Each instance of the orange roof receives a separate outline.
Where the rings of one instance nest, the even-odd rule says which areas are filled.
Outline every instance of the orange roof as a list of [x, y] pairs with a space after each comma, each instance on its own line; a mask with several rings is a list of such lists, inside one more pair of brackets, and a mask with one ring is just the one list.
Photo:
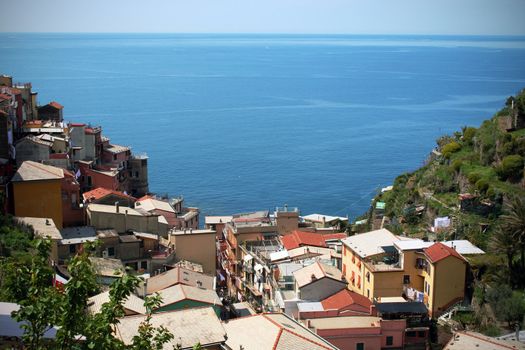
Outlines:
[[84, 123], [70, 123], [69, 125], [72, 127], [81, 127], [87, 125]]
[[459, 259], [464, 261], [464, 258], [454, 249], [445, 245], [440, 242], [438, 242], [423, 250], [425, 254], [431, 261], [431, 262], [435, 263], [450, 256], [453, 256]]
[[63, 109], [63, 106], [57, 102], [53, 101], [48, 104], [49, 105], [57, 109]]
[[111, 194], [122, 197], [135, 200], [135, 198], [124, 193], [119, 191], [107, 189], [105, 188], [99, 187], [95, 189], [84, 193], [83, 192], [83, 196], [85, 200], [98, 200], [107, 196]]
[[330, 240], [334, 240], [343, 239], [348, 237], [348, 235], [344, 233], [332, 233], [328, 234], [323, 234], [323, 237], [325, 241]]
[[136, 200], [139, 201], [139, 202], [144, 200], [151, 199], [155, 199], [155, 197], [149, 195], [145, 195], [141, 197]]
[[340, 310], [352, 306], [359, 306], [369, 311], [371, 306], [371, 301], [366, 297], [351, 291], [347, 289], [344, 289], [321, 301], [321, 303], [325, 310], [332, 309]]
[[288, 250], [294, 249], [302, 246], [307, 245], [319, 247], [326, 247], [324, 235], [316, 233], [295, 230], [291, 233], [287, 235], [281, 237], [282, 245]]

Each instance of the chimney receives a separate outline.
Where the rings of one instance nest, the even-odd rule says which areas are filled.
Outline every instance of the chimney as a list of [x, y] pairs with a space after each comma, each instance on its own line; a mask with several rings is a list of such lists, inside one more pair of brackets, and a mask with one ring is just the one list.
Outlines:
[[117, 200], [115, 203], [115, 207], [116, 213], [119, 213], [119, 203]]
[[326, 218], [324, 215], [322, 218], [322, 221], [323, 227], [326, 223]]

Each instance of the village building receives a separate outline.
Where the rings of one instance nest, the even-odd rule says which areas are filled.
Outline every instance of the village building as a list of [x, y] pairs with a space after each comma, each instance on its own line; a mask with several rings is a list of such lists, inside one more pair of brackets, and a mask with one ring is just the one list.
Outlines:
[[44, 161], [48, 161], [50, 157], [51, 149], [53, 143], [49, 141], [43, 140], [35, 136], [29, 135], [15, 142], [16, 158], [17, 165], [19, 168], [24, 161], [33, 161], [37, 162]]
[[[140, 298], [133, 294], [131, 294], [124, 300], [122, 305], [126, 316], [137, 315], [146, 315], [146, 309], [144, 305], [144, 300]], [[101, 312], [102, 305], [110, 302], [110, 298], [109, 291], [105, 291], [89, 298], [87, 303], [88, 305], [88, 312], [92, 314], [96, 314]]]
[[394, 297], [403, 295], [410, 299], [424, 302], [433, 317], [437, 317], [451, 306], [464, 298], [467, 268], [468, 262], [456, 250], [442, 243], [426, 242], [419, 240], [396, 236], [386, 229], [382, 229], [349, 237], [343, 240], [343, 271], [349, 283], [349, 289], [367, 297], [371, 300], [380, 300], [384, 297]]
[[332, 216], [320, 214], [312, 214], [301, 217], [303, 221], [310, 224], [316, 228], [333, 228], [337, 230], [341, 230], [340, 223], [348, 223], [348, 218], [344, 217]]
[[197, 229], [199, 225], [199, 208], [187, 208], [183, 207], [183, 197], [175, 198], [170, 201], [164, 200], [151, 195], [147, 195], [138, 199], [135, 204], [135, 208], [139, 208], [148, 212], [160, 215], [164, 217], [168, 223], [169, 229], [181, 230], [188, 229]]
[[59, 122], [63, 122], [63, 109], [64, 107], [60, 104], [57, 102], [53, 101], [43, 106], [38, 106], [38, 118], [41, 120], [51, 120]]
[[298, 297], [303, 300], [319, 301], [341, 290], [346, 288], [347, 282], [341, 271], [335, 267], [317, 261], [312, 264], [294, 272], [294, 276], [296, 284], [295, 290]]
[[212, 290], [215, 290], [216, 285], [215, 281], [215, 277], [184, 268], [184, 267], [177, 266], [162, 273], [146, 279], [145, 286], [146, 294], [152, 294], [175, 285], [180, 284]]
[[525, 344], [517, 341], [503, 340], [493, 338], [476, 332], [466, 331], [457, 331], [449, 342], [445, 345], [444, 350], [476, 349], [477, 350], [525, 350]]
[[127, 207], [134, 208], [134, 205], [137, 199], [133, 197], [122, 192], [101, 187], [83, 193], [84, 204], [94, 203], [97, 204], [113, 205], [117, 203], [122, 207]]
[[319, 318], [308, 320], [307, 325], [311, 330], [328, 341], [339, 349], [344, 350], [386, 349], [403, 349], [403, 336], [406, 323], [404, 320], [383, 320], [379, 317], [369, 316], [343, 316], [345, 317], [325, 318]]
[[155, 311], [156, 313], [161, 312], [177, 310], [189, 308], [194, 308], [207, 306], [211, 306], [219, 317], [222, 305], [222, 301], [214, 290], [202, 288], [182, 284], [179, 284], [163, 289], [157, 292], [162, 299], [160, 306]]
[[200, 264], [203, 268], [205, 274], [216, 275], [216, 243], [215, 239], [216, 235], [216, 231], [204, 229], [200, 230], [187, 229], [179, 231], [171, 231], [168, 236], [169, 245], [175, 248], [176, 261], [186, 260]]
[[125, 233], [129, 231], [146, 232], [160, 235], [166, 238], [168, 230], [168, 224], [164, 217], [143, 210], [126, 207], [121, 207], [117, 204], [113, 205], [107, 205], [90, 203], [87, 207], [86, 211], [87, 217], [87, 223], [97, 229], [114, 229], [119, 233]]
[[268, 349], [285, 350], [292, 349], [327, 350], [337, 349], [337, 348], [319, 336], [310, 331], [285, 314], [267, 313], [239, 318], [230, 320], [223, 324], [228, 336], [226, 343], [227, 349], [235, 350], [240, 349]]
[[[197, 343], [202, 349], [219, 350], [224, 349], [224, 344], [227, 338], [225, 329], [217, 317], [212, 307], [200, 307], [157, 313], [153, 314], [150, 321], [153, 328], [157, 328], [161, 326], [165, 327], [173, 336], [172, 340], [167, 344], [165, 348], [179, 348], [183, 350], [192, 350]], [[141, 323], [145, 321], [145, 316], [135, 315], [137, 316], [129, 316], [119, 319], [119, 321], [115, 326], [115, 335], [126, 344], [131, 344], [133, 338], [136, 334]], [[238, 346], [235, 350], [239, 350]]]
[[31, 230], [33, 230], [35, 237], [43, 238], [47, 238], [51, 240], [51, 246], [50, 259], [53, 264], [59, 261], [59, 257], [58, 248], [60, 241], [62, 238], [60, 231], [56, 226], [52, 218], [30, 217], [15, 217], [14, 219], [18, 224]]
[[30, 161], [25, 161], [20, 167], [11, 180], [13, 189], [14, 211], [15, 216], [44, 217], [52, 218], [58, 228], [83, 222], [83, 212], [79, 205], [79, 186], [72, 174], [63, 169]]

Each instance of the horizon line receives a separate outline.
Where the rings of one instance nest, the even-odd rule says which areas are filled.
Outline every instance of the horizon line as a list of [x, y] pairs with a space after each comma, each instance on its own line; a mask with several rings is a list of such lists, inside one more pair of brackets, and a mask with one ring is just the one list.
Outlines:
[[155, 32], [117, 32], [106, 32], [72, 31], [68, 32], [64, 31], [35, 32], [31, 31], [17, 31], [13, 32], [5, 31], [0, 31], [0, 34], [92, 34], [127, 34], [136, 35], [153, 34], [190, 35], [267, 35], [274, 36], [282, 35], [297, 36], [305, 35], [312, 36], [406, 36], [427, 37], [431, 36], [448, 37], [456, 37], [460, 36], [467, 37], [502, 37], [525, 38], [525, 34], [464, 34], [456, 33], [452, 34], [420, 33], [320, 33], [306, 32], [302, 33], [294, 32]]

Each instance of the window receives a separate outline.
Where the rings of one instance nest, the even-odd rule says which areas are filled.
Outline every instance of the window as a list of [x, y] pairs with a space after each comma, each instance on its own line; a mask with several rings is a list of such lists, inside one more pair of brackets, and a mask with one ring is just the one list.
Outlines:
[[423, 338], [427, 337], [426, 336], [426, 331], [418, 331], [417, 333], [418, 337]]
[[370, 281], [370, 272], [367, 272], [366, 274], [366, 278], [369, 283]]
[[364, 343], [356, 343], [356, 350], [365, 350], [365, 346]]
[[387, 336], [386, 339], [386, 345], [389, 346], [393, 345], [393, 336]]
[[142, 269], [146, 270], [147, 268], [147, 261], [141, 261], [141, 269]]
[[356, 264], [355, 263], [355, 254], [352, 254], [352, 263]]
[[107, 248], [108, 254], [108, 256], [114, 256], [115, 254], [115, 248], [113, 247], [109, 247]]
[[371, 290], [367, 289], [367, 298], [370, 298], [370, 291]]
[[351, 276], [351, 281], [354, 286], [355, 284], [355, 273], [353, 270]]
[[113, 160], [117, 160], [117, 156], [115, 153], [113, 156]]
[[71, 254], [75, 254], [76, 252], [76, 245], [72, 244], [73, 245], [69, 245], [69, 251]]
[[409, 331], [407, 332], [406, 333], [406, 337], [412, 337], [410, 338], [415, 337], [416, 337], [416, 332], [414, 331]]
[[403, 284], [410, 284], [410, 275], [404, 275], [403, 278]]
[[342, 271], [343, 275], [346, 275], [346, 266], [343, 262], [342, 268], [343, 267]]

